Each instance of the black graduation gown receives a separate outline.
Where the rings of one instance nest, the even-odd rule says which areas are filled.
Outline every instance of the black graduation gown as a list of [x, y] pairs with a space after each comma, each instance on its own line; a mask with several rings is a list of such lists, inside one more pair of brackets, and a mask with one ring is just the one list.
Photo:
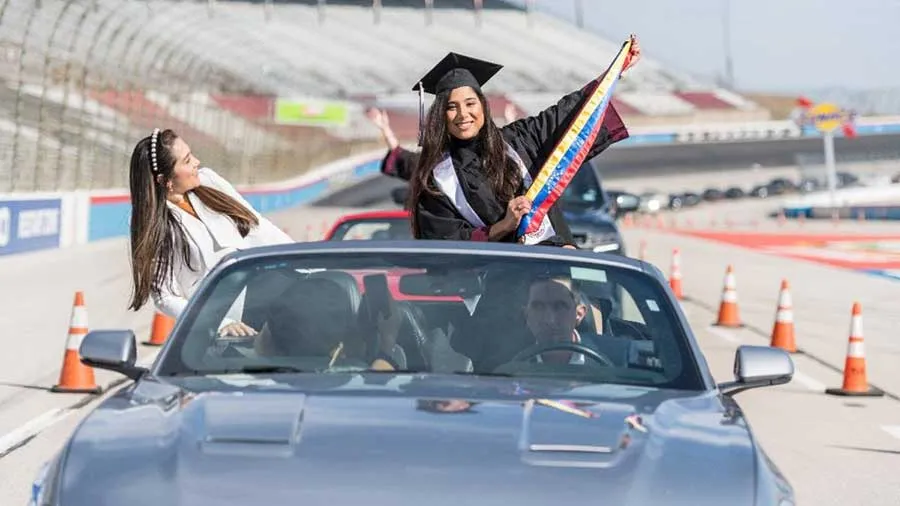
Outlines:
[[[561, 98], [558, 103], [533, 116], [518, 120], [501, 128], [503, 137], [519, 155], [534, 179], [545, 161], [574, 118], [580, 105], [586, 100], [600, 82], [598, 78], [586, 86]], [[505, 215], [507, 202], [499, 202], [481, 172], [479, 156], [464, 143], [456, 142], [451, 149], [450, 154], [463, 192], [471, 207], [488, 227], [496, 223]], [[418, 223], [421, 239], [466, 240], [487, 240], [486, 230], [478, 230], [466, 221], [447, 196], [423, 194], [417, 204]], [[585, 160], [589, 160], [598, 155], [612, 144], [628, 137], [628, 132], [614, 106], [610, 103], [599, 133]], [[418, 160], [418, 154], [399, 147], [390, 151], [383, 160], [381, 170], [383, 174], [409, 180]], [[557, 235], [542, 243], [556, 245], [575, 244], [558, 203], [549, 208], [548, 215]], [[505, 242], [515, 242], [515, 232], [501, 239]], [[519, 195], [523, 194], [528, 188], [522, 188]]]

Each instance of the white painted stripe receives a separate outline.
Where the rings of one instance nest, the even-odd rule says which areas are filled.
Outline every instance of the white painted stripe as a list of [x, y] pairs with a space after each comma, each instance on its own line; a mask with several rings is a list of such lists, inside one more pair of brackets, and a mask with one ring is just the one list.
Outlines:
[[854, 337], [862, 338], [864, 334], [863, 333], [863, 322], [861, 316], [853, 316], [851, 319], [851, 336]]
[[23, 425], [1, 437], [0, 438], [0, 455], [4, 454], [52, 425], [63, 419], [72, 412], [68, 409], [53, 409], [29, 421]]
[[811, 377], [801, 372], [795, 367], [795, 371], [793, 376], [793, 380], [805, 386], [810, 390], [814, 391], [823, 392], [826, 390], [826, 385]]
[[78, 351], [83, 340], [86, 334], [70, 333], [67, 340], [66, 347], [67, 350], [73, 350]]
[[706, 328], [710, 333], [719, 337], [729, 342], [738, 344], [742, 342], [740, 339], [732, 333], [724, 329], [719, 328], [714, 326], [710, 326]]
[[853, 358], [865, 358], [865, 349], [863, 341], [850, 341], [848, 344], [847, 356]]
[[790, 292], [784, 291], [781, 295], [779, 302], [779, 306], [783, 308], [792, 308], [792, 298]]
[[883, 430], [895, 438], [900, 439], [900, 425], [886, 425], [881, 427]]
[[784, 323], [793, 323], [793, 318], [792, 311], [782, 309], [777, 311], [776, 316], [776, 321]]
[[[59, 408], [48, 411], [31, 420], [14, 430], [0, 437], [0, 456], [22, 444], [30, 438], [49, 428], [53, 425], [61, 421], [74, 412], [71, 408]], [[158, 354], [158, 351], [152, 353], [147, 357], [137, 362], [138, 366], [147, 367], [152, 364]], [[92, 405], [90, 403], [81, 408]]]
[[86, 311], [81, 307], [75, 307], [72, 313], [70, 327], [83, 328], [89, 328], [88, 316]]

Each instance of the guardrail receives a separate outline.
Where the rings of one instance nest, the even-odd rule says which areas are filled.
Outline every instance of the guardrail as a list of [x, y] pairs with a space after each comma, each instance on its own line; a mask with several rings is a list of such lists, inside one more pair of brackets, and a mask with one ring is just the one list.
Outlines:
[[[130, 224], [130, 196], [126, 190], [88, 191], [30, 194], [0, 194], [0, 256], [68, 247], [101, 240], [127, 236]], [[379, 172], [379, 166], [384, 149], [358, 155], [328, 164], [304, 175], [284, 182], [250, 186], [237, 186], [240, 192], [261, 213], [269, 213], [306, 204], [329, 192]]]

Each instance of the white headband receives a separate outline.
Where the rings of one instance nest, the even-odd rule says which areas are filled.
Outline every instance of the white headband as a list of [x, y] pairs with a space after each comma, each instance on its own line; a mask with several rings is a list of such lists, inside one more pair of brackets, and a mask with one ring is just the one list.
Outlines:
[[151, 136], [151, 145], [150, 143], [152, 168], [153, 173], [158, 173], [157, 152], [156, 147], [158, 136], [160, 132], [160, 128], [155, 128]]

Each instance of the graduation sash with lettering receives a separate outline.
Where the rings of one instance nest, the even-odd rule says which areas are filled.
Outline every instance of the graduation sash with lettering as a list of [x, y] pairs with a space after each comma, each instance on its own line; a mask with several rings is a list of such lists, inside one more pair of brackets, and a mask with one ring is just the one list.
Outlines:
[[[460, 184], [449, 153], [445, 153], [442, 160], [434, 169], [433, 176], [437, 185], [441, 191], [451, 202], [468, 223], [477, 228], [483, 228], [487, 226], [470, 205], [463, 192]], [[507, 142], [506, 144], [507, 155], [511, 157], [519, 169], [526, 187], [534, 183], [524, 163], [519, 155]], [[534, 242], [540, 242], [551, 237], [556, 233], [550, 222], [549, 217], [545, 214], [541, 219], [541, 223], [533, 237], [540, 239]]]
[[525, 244], [536, 244], [544, 240], [544, 226], [548, 211], [563, 193], [593, 145], [602, 125], [609, 102], [622, 71], [629, 58], [632, 39], [625, 42], [603, 78], [588, 99], [580, 109], [574, 120], [547, 159], [525, 195], [532, 203], [532, 210], [521, 219], [517, 232], [517, 236], [524, 239]]

